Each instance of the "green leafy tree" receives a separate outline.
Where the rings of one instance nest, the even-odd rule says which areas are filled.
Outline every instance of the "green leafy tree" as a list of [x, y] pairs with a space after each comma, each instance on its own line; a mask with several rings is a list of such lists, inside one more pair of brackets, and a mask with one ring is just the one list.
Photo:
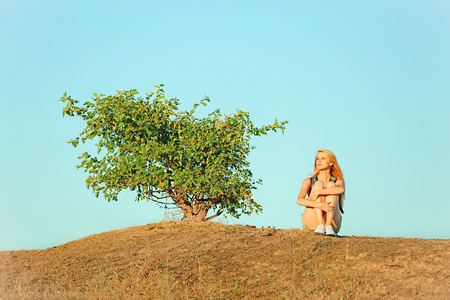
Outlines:
[[[89, 140], [94, 140], [98, 149], [97, 157], [85, 152], [78, 158], [82, 161], [76, 168], [83, 168], [89, 175], [86, 181], [88, 188], [92, 188], [96, 197], [102, 194], [109, 201], [117, 201], [119, 193], [125, 188], [137, 192], [136, 200], [151, 200], [162, 206], [180, 208], [188, 220], [195, 221], [209, 220], [225, 212], [237, 218], [242, 214], [249, 215], [252, 211], [261, 212], [261, 206], [252, 199], [252, 191], [261, 180], [254, 181], [246, 158], [253, 146], [249, 145], [250, 137], [265, 135], [270, 131], [283, 130], [287, 121], [279, 123], [276, 119], [273, 125], [255, 127], [251, 121], [248, 113], [239, 110], [233, 115], [222, 115], [218, 109], [204, 118], [193, 117], [197, 107], [211, 101], [207, 97], [194, 105], [192, 111], [179, 111], [180, 101], [176, 98], [166, 99], [162, 85], [156, 85], [156, 92], [140, 97], [137, 90], [117, 91], [116, 95], [109, 96], [94, 94], [93, 101], [78, 105], [78, 101], [65, 94], [59, 101], [67, 103], [63, 110], [63, 115], [81, 117], [87, 125], [77, 138], [69, 141], [74, 147]], [[209, 209], [215, 211], [214, 215], [207, 217]]]

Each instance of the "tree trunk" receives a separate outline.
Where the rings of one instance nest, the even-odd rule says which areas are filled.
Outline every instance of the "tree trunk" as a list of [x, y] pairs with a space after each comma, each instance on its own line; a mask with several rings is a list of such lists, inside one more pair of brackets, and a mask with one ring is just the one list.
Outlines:
[[191, 222], [196, 222], [207, 221], [206, 216], [208, 212], [209, 208], [206, 207], [202, 205], [194, 205], [194, 207], [192, 207], [191, 203], [187, 202], [185, 202], [177, 205], [182, 209], [184, 216], [184, 218]]
[[192, 213], [188, 213], [186, 216], [188, 220], [188, 221], [193, 222], [197, 222], [206, 221], [206, 217], [208, 210], [208, 209], [203, 208], [198, 211], [197, 214]]
[[221, 211], [217, 213], [213, 216], [206, 218], [210, 206], [200, 202], [195, 204], [193, 203], [183, 196], [182, 192], [175, 187], [175, 193], [169, 193], [169, 195], [178, 207], [182, 210], [184, 215], [182, 219], [186, 219], [191, 222], [198, 222], [207, 221], [216, 217], [222, 213]]

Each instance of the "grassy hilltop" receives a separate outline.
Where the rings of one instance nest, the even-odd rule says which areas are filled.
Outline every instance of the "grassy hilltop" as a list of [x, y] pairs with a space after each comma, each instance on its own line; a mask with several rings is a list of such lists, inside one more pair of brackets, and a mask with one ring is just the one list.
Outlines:
[[163, 222], [98, 234], [45, 250], [19, 251], [0, 251], [0, 299], [336, 299], [450, 299], [450, 240], [432, 240], [399, 238], [347, 237], [336, 238], [319, 236], [297, 229], [255, 228], [251, 226], [227, 225], [212, 222], [197, 224], [182, 222]]

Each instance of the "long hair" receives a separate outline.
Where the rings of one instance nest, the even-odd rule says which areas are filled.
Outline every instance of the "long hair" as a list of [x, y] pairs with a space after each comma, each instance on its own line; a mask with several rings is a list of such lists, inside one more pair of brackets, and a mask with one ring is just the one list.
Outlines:
[[[343, 174], [338, 164], [336, 157], [332, 151], [323, 149], [319, 149], [317, 152], [316, 157], [321, 152], [327, 155], [332, 165], [330, 168], [330, 173], [331, 177], [339, 179], [344, 180]], [[342, 209], [343, 207], [343, 201], [345, 197], [345, 191], [344, 193], [339, 195], [339, 204]], [[314, 163], [314, 171], [312, 175], [313, 177], [318, 175], [320, 171], [318, 170], [315, 161]]]

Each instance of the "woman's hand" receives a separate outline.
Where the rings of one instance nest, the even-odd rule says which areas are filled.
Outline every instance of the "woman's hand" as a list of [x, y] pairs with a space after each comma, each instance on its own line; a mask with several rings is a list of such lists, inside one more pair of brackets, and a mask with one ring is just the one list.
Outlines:
[[331, 213], [334, 212], [334, 207], [329, 205], [328, 203], [324, 202], [322, 202], [319, 207], [322, 211]]

